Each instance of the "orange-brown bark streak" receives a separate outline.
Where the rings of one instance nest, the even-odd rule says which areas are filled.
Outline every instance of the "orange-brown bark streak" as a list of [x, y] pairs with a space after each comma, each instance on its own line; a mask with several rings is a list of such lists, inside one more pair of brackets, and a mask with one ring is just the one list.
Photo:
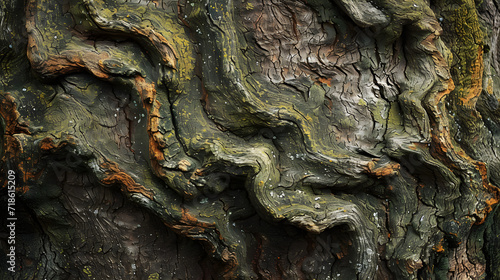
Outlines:
[[[0, 100], [0, 115], [3, 119], [5, 123], [5, 144], [4, 142], [5, 159], [9, 160], [14, 164], [15, 164], [21, 174], [24, 183], [29, 179], [35, 177], [35, 175], [26, 171], [25, 165], [29, 164], [33, 164], [33, 162], [28, 162], [20, 161], [20, 156], [23, 152], [23, 145], [15, 135], [17, 134], [32, 135], [27, 125], [19, 123], [19, 114], [15, 100], [9, 93], [5, 93]], [[3, 187], [7, 186], [2, 184]]]
[[129, 175], [119, 168], [118, 164], [114, 162], [106, 162], [101, 164], [101, 168], [106, 169], [106, 177], [101, 181], [105, 184], [121, 184], [125, 191], [133, 193], [140, 193], [153, 201], [154, 195], [153, 191], [147, 189], [143, 186], [135, 182], [135, 180]]

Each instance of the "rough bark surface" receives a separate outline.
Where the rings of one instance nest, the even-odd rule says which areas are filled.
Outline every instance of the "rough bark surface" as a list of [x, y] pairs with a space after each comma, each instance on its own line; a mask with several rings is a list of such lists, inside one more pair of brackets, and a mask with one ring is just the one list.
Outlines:
[[[0, 3], [0, 180], [2, 205], [8, 205], [8, 170], [16, 172], [16, 273], [3, 269], [0, 278], [8, 279], [500, 279], [500, 215], [497, 206], [500, 195], [500, 77], [499, 49], [500, 3], [496, 0], [373, 0], [157, 0], [5, 0]], [[0, 263], [4, 268], [9, 251], [6, 208], [2, 210]]]

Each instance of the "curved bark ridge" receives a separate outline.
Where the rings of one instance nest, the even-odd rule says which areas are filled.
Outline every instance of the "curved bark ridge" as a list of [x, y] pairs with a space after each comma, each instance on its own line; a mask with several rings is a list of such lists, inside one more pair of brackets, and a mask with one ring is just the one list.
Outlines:
[[[495, 94], [496, 50], [485, 54], [483, 41], [490, 35], [482, 33], [476, 6], [472, 0], [457, 8], [447, 7], [448, 1], [436, 1], [431, 8], [427, 1], [319, 1], [265, 1], [253, 0], [155, 1], [75, 0], [67, 1], [29, 0], [26, 9], [28, 39], [27, 58], [42, 83], [22, 91], [4, 95], [1, 113], [6, 125], [5, 157], [17, 164], [29, 192], [41, 187], [58, 173], [49, 168], [40, 169], [38, 164], [70, 157], [79, 160], [70, 168], [87, 170], [104, 186], [118, 186], [129, 199], [150, 211], [178, 234], [202, 242], [210, 255], [222, 263], [221, 274], [226, 278], [259, 278], [246, 241], [249, 234], [234, 224], [255, 214], [274, 224], [287, 223], [317, 235], [334, 232], [349, 231], [348, 246], [330, 268], [311, 273], [303, 267], [301, 277], [346, 277], [355, 273], [358, 279], [384, 278], [411, 279], [442, 273], [457, 277], [477, 277], [485, 273], [485, 263], [461, 256], [468, 245], [470, 232], [482, 224], [498, 199], [498, 170], [497, 145], [498, 108]], [[43, 110], [43, 119], [32, 118], [21, 105], [23, 93], [37, 97], [33, 109]], [[225, 200], [244, 188], [249, 204], [229, 207]], [[25, 125], [19, 115], [31, 121]], [[24, 161], [28, 156], [38, 161]], [[441, 268], [444, 261], [450, 268]]]

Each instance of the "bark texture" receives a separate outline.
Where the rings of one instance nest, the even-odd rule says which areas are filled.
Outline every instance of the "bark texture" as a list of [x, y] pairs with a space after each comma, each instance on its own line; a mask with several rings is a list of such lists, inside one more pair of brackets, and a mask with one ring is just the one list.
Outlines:
[[[500, 278], [500, 215], [497, 206], [500, 195], [500, 90], [499, 65], [500, 3], [496, 0], [372, 0], [157, 0], [7, 0], [0, 2], [0, 168], [1, 204], [7, 204], [7, 170], [16, 171], [17, 257], [16, 274], [3, 269], [0, 278], [31, 279], [496, 279]], [[0, 228], [2, 253], [0, 263], [6, 264], [8, 230], [5, 225]]]

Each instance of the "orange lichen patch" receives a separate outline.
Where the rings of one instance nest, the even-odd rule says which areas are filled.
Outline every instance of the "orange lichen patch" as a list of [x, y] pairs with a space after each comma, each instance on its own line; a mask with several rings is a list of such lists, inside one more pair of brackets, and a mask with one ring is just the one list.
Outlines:
[[28, 182], [30, 180], [35, 180], [42, 174], [37, 174], [30, 172], [23, 172], [23, 182]]
[[153, 160], [158, 161], [164, 160], [164, 155], [158, 142], [154, 140], [156, 139], [153, 137], [151, 137], [149, 141], [150, 154], [150, 158]]
[[[215, 247], [211, 246], [214, 245], [206, 239], [203, 234], [205, 233], [207, 229], [215, 229], [215, 223], [208, 223], [199, 221], [197, 218], [190, 214], [186, 208], [182, 208], [182, 213], [180, 219], [175, 222], [171, 224], [166, 223], [167, 226], [175, 231], [179, 234], [198, 240], [207, 241], [207, 245], [209, 245], [213, 254], [215, 251]], [[222, 240], [222, 235], [218, 237]]]
[[161, 103], [157, 101], [154, 102], [156, 103], [155, 105], [151, 111], [152, 116], [151, 114], [149, 121], [149, 126], [152, 132], [157, 132], [160, 124], [160, 119], [159, 117], [154, 115], [158, 110], [158, 109], [161, 105]]
[[443, 239], [441, 239], [439, 243], [432, 247], [432, 249], [436, 252], [440, 253], [445, 251], [445, 250], [442, 243], [443, 241]]
[[459, 97], [460, 101], [461, 101], [463, 106], [471, 109], [475, 108], [476, 103], [478, 98], [482, 91], [483, 75], [484, 68], [483, 57], [483, 51], [481, 46], [478, 46], [478, 52], [477, 57], [470, 69], [470, 75], [471, 83], [467, 91], [464, 91], [464, 96]]
[[118, 164], [114, 162], [107, 162], [100, 164], [101, 168], [106, 169], [106, 177], [101, 181], [105, 184], [120, 184], [125, 191], [133, 193], [140, 193], [153, 201], [154, 195], [153, 191], [147, 189], [143, 186], [135, 182], [135, 180], [129, 175], [119, 168]]
[[342, 259], [345, 255], [344, 256], [343, 252], [339, 252], [335, 254], [337, 258], [338, 259]]
[[377, 167], [376, 165], [376, 161], [370, 161], [365, 168], [366, 173], [373, 175], [379, 178], [396, 174], [398, 172], [400, 168], [400, 164], [395, 162], [391, 162], [382, 166]]
[[328, 85], [330, 88], [331, 86], [331, 84], [332, 78], [327, 78], [319, 77], [318, 80], [321, 83]]
[[489, 182], [486, 166], [483, 162], [476, 161], [471, 158], [459, 147], [453, 147], [449, 132], [445, 130], [441, 131], [437, 131], [437, 125], [434, 123], [435, 128], [432, 134], [433, 148], [431, 152], [434, 157], [438, 158], [449, 167], [455, 170], [460, 170], [460, 168], [457, 164], [456, 161], [462, 161], [474, 166], [481, 176], [482, 182], [482, 186], [493, 196], [485, 200], [486, 206], [482, 209], [476, 212], [476, 215], [481, 219], [475, 223], [478, 224], [483, 224], [488, 213], [492, 211], [494, 205], [498, 203], [500, 199], [500, 190]]
[[416, 143], [413, 143], [409, 145], [408, 148], [412, 150], [417, 150], [417, 145], [414, 144]]
[[26, 194], [29, 190], [30, 189], [28, 185], [24, 184], [21, 186], [16, 188], [16, 192], [23, 194]]
[[135, 82], [137, 89], [138, 90], [144, 105], [147, 110], [149, 106], [150, 107], [156, 95], [156, 91], [154, 83], [148, 83], [145, 79], [145, 78], [139, 75], [138, 75], [136, 76], [135, 77]]
[[143, 102], [143, 105], [148, 114], [147, 128], [149, 136], [149, 151], [153, 169], [161, 176], [165, 174], [161, 167], [160, 162], [165, 159], [163, 151], [164, 146], [163, 135], [159, 131], [160, 111], [161, 103], [156, 100], [156, 91], [154, 83], [148, 83], [144, 77], [138, 75], [135, 78], [136, 87]]
[[57, 144], [57, 146], [54, 142], [54, 139], [49, 137], [45, 137], [47, 138], [42, 139], [39, 144], [41, 150], [44, 151], [52, 151], [55, 149], [59, 149], [64, 147], [70, 144], [72, 145], [76, 145], [76, 140], [72, 137], [68, 137], [61, 141], [61, 139]]
[[30, 135], [31, 134], [27, 126], [19, 123], [18, 120], [20, 115], [17, 109], [16, 105], [15, 100], [9, 93], [5, 93], [0, 101], [0, 115], [4, 120], [6, 126], [5, 129], [5, 134], [9, 135], [18, 134], [26, 134]]
[[40, 143], [40, 146], [41, 150], [46, 151], [52, 150], [56, 148], [56, 147], [52, 138], [46, 137], [48, 138], [44, 138]]
[[487, 187], [488, 177], [487, 172], [487, 168], [485, 163], [483, 162], [478, 162], [480, 161], [476, 162], [475, 163], [476, 169], [478, 170], [481, 176], [483, 181], [483, 185], [486, 187]]
[[493, 196], [485, 200], [486, 205], [484, 209], [476, 214], [480, 214], [481, 220], [477, 221], [476, 220], [476, 224], [481, 224], [485, 221], [487, 214], [493, 210], [493, 206], [497, 204], [500, 200], [500, 189], [490, 183], [488, 177], [486, 164], [483, 162], [475, 162], [476, 169], [478, 170], [482, 178], [483, 186]]
[[452, 219], [452, 221], [459, 225], [463, 225], [461, 224], [463, 223], [458, 220]]
[[150, 157], [154, 162], [155, 165], [164, 160], [165, 158], [164, 154], [162, 150], [162, 145], [155, 139], [158, 139], [154, 134], [162, 134], [159, 132], [157, 132], [152, 135], [149, 138], [149, 143]]
[[[464, 153], [459, 155], [461, 148], [457, 148], [453, 146], [452, 138], [447, 127], [448, 122], [444, 115], [439, 111], [435, 111], [433, 115], [430, 119], [430, 123], [433, 128], [431, 132], [432, 146], [431, 153], [434, 157], [439, 159], [449, 167], [455, 170], [460, 169], [456, 163], [456, 159], [460, 159], [469, 162], [473, 161]], [[438, 92], [432, 101], [434, 106], [437, 110], [438, 105], [444, 97], [450, 93], [455, 87], [454, 83], [452, 79], [446, 80], [447, 87], [444, 91]]]
[[186, 225], [197, 226], [204, 228], [215, 228], [215, 223], [208, 223], [199, 221], [197, 218], [190, 213], [189, 213], [188, 209], [184, 208], [182, 210], [182, 216], [180, 220], [181, 223]]
[[446, 80], [447, 88], [444, 90], [437, 93], [433, 100], [434, 104], [439, 104], [444, 97], [448, 95], [455, 89], [455, 85], [453, 80], [451, 79]]
[[8, 135], [6, 135], [4, 139], [5, 139], [5, 143], [6, 147], [5, 154], [6, 155], [11, 159], [18, 159], [19, 155], [22, 151], [22, 146], [19, 140], [15, 137]]
[[149, 141], [149, 150], [151, 159], [158, 161], [164, 160], [165, 159], [165, 155], [163, 153], [163, 149], [165, 146], [165, 142], [163, 138], [163, 134], [160, 134], [162, 133], [158, 131], [159, 124], [160, 125], [158, 117], [150, 117], [149, 115], [150, 120], [148, 125]]
[[204, 169], [196, 169], [194, 173], [192, 174], [195, 176], [203, 176], [204, 174]]
[[455, 86], [454, 81], [449, 76], [448, 67], [446, 61], [442, 55], [437, 49], [434, 42], [439, 32], [439, 27], [436, 27], [437, 32], [429, 35], [422, 43], [425, 48], [432, 52], [432, 57], [435, 67], [436, 73], [443, 79], [443, 83], [447, 86], [445, 90], [437, 92], [433, 98], [429, 102], [431, 105], [431, 112], [430, 123], [432, 127], [431, 134], [432, 144], [433, 142], [431, 153], [435, 158], [438, 158], [452, 168], [457, 169], [458, 167], [453, 159], [454, 155], [449, 155], [450, 153], [454, 154], [453, 144], [448, 130], [446, 129], [448, 121], [441, 110], [439, 105], [442, 100], [454, 90]]

